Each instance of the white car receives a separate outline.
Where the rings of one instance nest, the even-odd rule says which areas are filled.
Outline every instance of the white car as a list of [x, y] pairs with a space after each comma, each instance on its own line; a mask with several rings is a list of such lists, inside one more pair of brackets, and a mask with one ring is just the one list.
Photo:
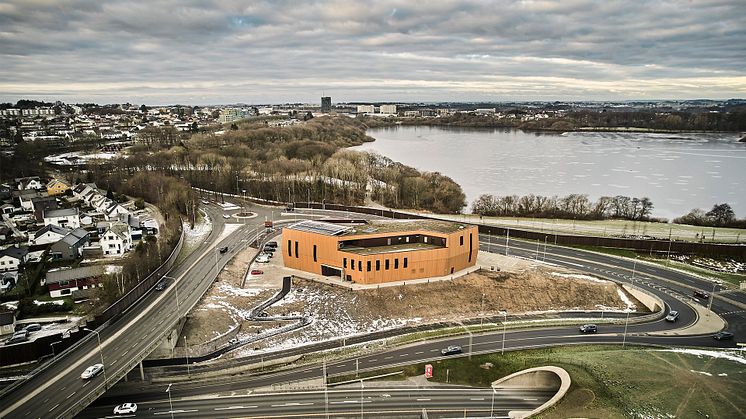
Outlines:
[[135, 413], [137, 410], [137, 405], [134, 403], [125, 403], [120, 405], [119, 405], [114, 408], [113, 413], [118, 415], [121, 414], [128, 414]]
[[256, 262], [261, 263], [268, 263], [270, 262], [270, 258], [268, 256], [264, 255], [261, 255], [255, 259]]
[[227, 214], [223, 214], [222, 217], [225, 219], [230, 219], [231, 217], [231, 216]]
[[83, 379], [89, 379], [94, 377], [103, 371], [104, 365], [99, 363], [88, 367], [81, 375], [82, 380]]

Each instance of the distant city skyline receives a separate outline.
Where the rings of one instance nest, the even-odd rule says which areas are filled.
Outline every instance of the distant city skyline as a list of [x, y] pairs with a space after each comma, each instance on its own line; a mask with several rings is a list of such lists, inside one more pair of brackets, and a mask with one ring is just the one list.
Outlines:
[[147, 104], [320, 103], [321, 96], [331, 96], [333, 103], [348, 102], [412, 103], [417, 102], [598, 101], [710, 99], [746, 98], [745, 8], [741, 0], [629, 2], [619, 1], [437, 1], [424, 7], [413, 2], [395, 0], [378, 2], [324, 1], [301, 3], [286, 1], [253, 1], [240, 4], [220, 0], [193, 2], [171, 0], [129, 1], [66, 0], [54, 1], [0, 1], [0, 103], [29, 99], [50, 101]]

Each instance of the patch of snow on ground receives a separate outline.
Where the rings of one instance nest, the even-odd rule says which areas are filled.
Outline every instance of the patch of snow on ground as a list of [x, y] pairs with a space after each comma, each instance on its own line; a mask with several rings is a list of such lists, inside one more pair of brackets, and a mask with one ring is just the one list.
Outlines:
[[122, 266], [114, 265], [105, 265], [105, 273], [108, 274], [117, 274], [122, 272], [123, 268]]
[[700, 371], [690, 370], [690, 372], [704, 375], [708, 376], [712, 376], [712, 374], [708, 372]]
[[726, 377], [729, 375], [726, 373], [718, 373], [720, 374], [716, 374], [720, 377]]
[[241, 207], [229, 202], [224, 202], [226, 203], [218, 203], [218, 207], [219, 206], [224, 210], [230, 210], [241, 209]]
[[233, 296], [246, 297], [252, 297], [258, 295], [263, 289], [251, 288], [238, 288], [226, 283], [220, 283], [218, 287], [219, 291], [224, 294], [228, 294]]
[[556, 272], [552, 272], [551, 275], [563, 278], [576, 279], [588, 280], [589, 281], [601, 283], [610, 283], [610, 281], [600, 279], [592, 276], [580, 274], [568, 274]]
[[746, 365], [746, 350], [730, 350], [724, 351], [708, 350], [692, 349], [674, 348], [672, 349], [666, 349], [660, 351], [688, 354], [700, 357], [708, 357], [725, 359]]
[[5, 307], [11, 310], [17, 310], [19, 302], [20, 301], [9, 301], [1, 304], [0, 305]]
[[636, 309], [636, 305], [631, 302], [627, 296], [622, 290], [618, 288], [617, 292], [621, 300], [624, 302], [628, 309], [632, 310]]
[[190, 229], [190, 224], [186, 222], [182, 225], [185, 233], [185, 239], [187, 244], [197, 243], [203, 240], [210, 232], [212, 228], [212, 223], [209, 217], [205, 217], [201, 223], [195, 224], [194, 229]]
[[63, 300], [45, 301], [34, 300], [34, 304], [38, 306], [49, 304], [63, 305], [64, 303], [64, 301]]
[[218, 240], [219, 241], [223, 239], [228, 236], [241, 227], [241, 224], [230, 223], [224, 225], [224, 228], [219, 237]]

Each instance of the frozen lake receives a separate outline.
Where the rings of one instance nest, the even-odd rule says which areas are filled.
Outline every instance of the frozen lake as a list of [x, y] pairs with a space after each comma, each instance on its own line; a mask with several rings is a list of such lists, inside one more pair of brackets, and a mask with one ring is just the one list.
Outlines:
[[356, 150], [373, 151], [421, 170], [442, 172], [460, 184], [467, 196], [470, 212], [471, 202], [483, 193], [498, 195], [527, 194], [563, 196], [572, 193], [587, 194], [592, 201], [601, 196], [625, 195], [632, 197], [649, 197], [654, 203], [653, 216], [671, 218], [685, 214], [693, 208], [708, 210], [716, 203], [730, 203], [739, 218], [746, 215], [746, 143], [738, 143], [739, 135], [727, 133], [679, 133], [675, 134], [592, 132], [538, 133], [509, 130], [401, 126], [397, 127], [372, 129], [367, 132], [377, 141], [352, 148]]

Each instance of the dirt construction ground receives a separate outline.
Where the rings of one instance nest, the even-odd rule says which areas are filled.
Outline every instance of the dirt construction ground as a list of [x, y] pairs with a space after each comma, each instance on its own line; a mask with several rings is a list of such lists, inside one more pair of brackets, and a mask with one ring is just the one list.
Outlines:
[[[413, 285], [385, 287], [378, 289], [354, 290], [295, 276], [291, 292], [285, 298], [268, 309], [269, 315], [304, 315], [313, 317], [313, 323], [302, 329], [252, 344], [252, 348], [235, 350], [232, 356], [243, 356], [256, 349], [277, 349], [317, 341], [413, 324], [422, 324], [440, 321], [457, 321], [484, 316], [495, 316], [502, 309], [511, 314], [569, 310], [591, 310], [622, 311], [628, 306], [644, 310], [643, 306], [614, 283], [519, 259], [485, 253], [490, 258], [486, 268], [452, 280]], [[203, 299], [191, 313], [183, 331], [191, 345], [206, 342], [240, 325], [239, 337], [244, 337], [288, 324], [281, 322], [258, 323], [244, 320], [254, 306], [274, 295], [281, 287], [281, 277], [289, 274], [281, 264], [281, 250], [270, 264], [253, 265], [252, 269], [262, 269], [263, 275], [250, 275], [242, 289], [244, 274], [257, 249], [248, 249], [237, 255], [220, 274], [219, 278]]]

